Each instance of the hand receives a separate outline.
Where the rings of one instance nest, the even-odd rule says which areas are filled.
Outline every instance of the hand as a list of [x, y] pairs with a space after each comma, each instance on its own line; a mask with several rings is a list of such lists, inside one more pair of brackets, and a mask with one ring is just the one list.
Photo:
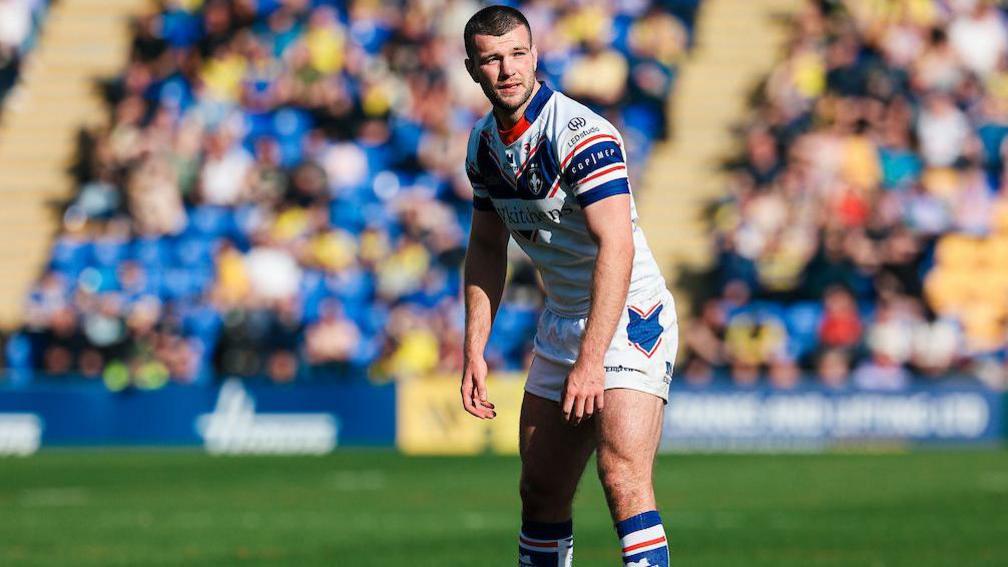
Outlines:
[[473, 416], [482, 419], [493, 419], [496, 415], [493, 404], [487, 400], [486, 381], [488, 370], [484, 357], [480, 356], [466, 359], [464, 366], [461, 387], [461, 396], [464, 409]]
[[603, 409], [605, 373], [602, 364], [581, 364], [579, 360], [574, 365], [565, 382], [564, 391], [561, 404], [565, 420], [573, 426], [578, 426], [582, 421], [590, 418], [597, 412]]

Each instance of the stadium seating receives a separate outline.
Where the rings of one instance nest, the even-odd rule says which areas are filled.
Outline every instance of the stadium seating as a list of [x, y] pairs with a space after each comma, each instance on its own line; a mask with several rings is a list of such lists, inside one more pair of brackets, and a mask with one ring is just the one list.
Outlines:
[[810, 373], [828, 364], [831, 387], [899, 388], [914, 383], [953, 383], [967, 374], [1003, 386], [1008, 300], [1006, 201], [1004, 195], [1004, 142], [1008, 117], [1004, 96], [1008, 42], [1005, 8], [990, 2], [945, 3], [928, 1], [893, 3], [846, 0], [832, 3], [807, 3], [795, 17], [789, 46], [763, 86], [743, 131], [744, 147], [730, 165], [733, 180], [711, 216], [718, 253], [715, 270], [706, 275], [714, 291], [697, 299], [715, 314], [697, 317], [687, 336], [683, 365], [694, 384], [728, 379], [740, 384], [761, 380], [781, 360], [796, 360]]
[[[206, 2], [169, 3], [137, 20], [129, 66], [106, 85], [111, 111], [109, 127], [91, 132], [82, 152], [78, 193], [67, 206], [48, 266], [29, 296], [25, 325], [6, 344], [7, 365], [20, 374], [102, 376], [111, 388], [156, 387], [168, 379], [195, 384], [225, 376], [266, 376], [275, 381], [371, 378], [379, 380], [457, 370], [461, 360], [460, 268], [469, 224], [471, 192], [462, 170], [467, 130], [488, 106], [462, 67], [461, 28], [475, 4], [407, 2], [399, 9], [385, 4], [317, 0]], [[677, 59], [686, 47], [697, 0], [613, 5], [597, 2], [560, 9], [533, 3], [526, 6], [540, 50], [542, 77], [604, 113], [622, 127], [634, 165], [645, 163], [653, 141], [665, 134], [665, 100], [674, 82]], [[513, 253], [509, 292], [495, 328], [489, 360], [494, 368], [515, 369], [525, 363], [542, 298], [523, 255]]]

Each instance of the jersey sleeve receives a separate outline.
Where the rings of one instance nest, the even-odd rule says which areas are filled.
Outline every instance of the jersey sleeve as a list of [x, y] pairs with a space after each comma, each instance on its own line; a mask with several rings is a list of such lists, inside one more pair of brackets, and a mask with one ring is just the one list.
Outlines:
[[473, 205], [474, 209], [484, 211], [493, 211], [494, 209], [484, 178], [480, 171], [477, 158], [478, 145], [479, 141], [479, 128], [474, 128], [470, 135], [467, 150], [465, 165], [465, 170], [473, 191]]
[[589, 116], [575, 116], [559, 127], [562, 133], [558, 142], [560, 167], [563, 184], [571, 191], [582, 208], [611, 196], [630, 193], [622, 140], [615, 128], [606, 120], [596, 115]]

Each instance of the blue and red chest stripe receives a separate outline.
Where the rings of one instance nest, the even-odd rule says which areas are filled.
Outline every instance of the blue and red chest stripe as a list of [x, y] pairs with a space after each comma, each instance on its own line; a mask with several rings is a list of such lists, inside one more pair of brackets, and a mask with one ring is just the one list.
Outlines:
[[509, 199], [538, 200], [546, 198], [557, 182], [560, 171], [553, 145], [547, 137], [541, 137], [535, 146], [531, 148], [525, 160], [519, 167], [517, 173], [513, 176], [507, 173], [498, 155], [493, 150], [488, 136], [481, 136], [477, 150], [476, 163], [479, 170], [479, 184], [485, 188], [491, 199]]

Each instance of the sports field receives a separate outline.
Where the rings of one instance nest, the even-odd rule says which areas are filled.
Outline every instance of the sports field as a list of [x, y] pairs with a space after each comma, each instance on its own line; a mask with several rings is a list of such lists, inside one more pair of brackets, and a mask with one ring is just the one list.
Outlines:
[[[325, 458], [215, 458], [192, 452], [108, 452], [60, 451], [28, 458], [0, 460], [0, 565], [268, 565], [431, 566], [514, 565], [518, 505], [514, 490], [519, 463], [513, 457], [408, 458], [389, 452], [342, 452]], [[1008, 565], [1008, 451], [804, 456], [664, 456], [659, 460], [656, 480], [675, 565], [717, 566], [894, 565]], [[594, 474], [586, 477], [575, 508], [575, 565], [584, 566], [619, 566], [615, 542]]]

